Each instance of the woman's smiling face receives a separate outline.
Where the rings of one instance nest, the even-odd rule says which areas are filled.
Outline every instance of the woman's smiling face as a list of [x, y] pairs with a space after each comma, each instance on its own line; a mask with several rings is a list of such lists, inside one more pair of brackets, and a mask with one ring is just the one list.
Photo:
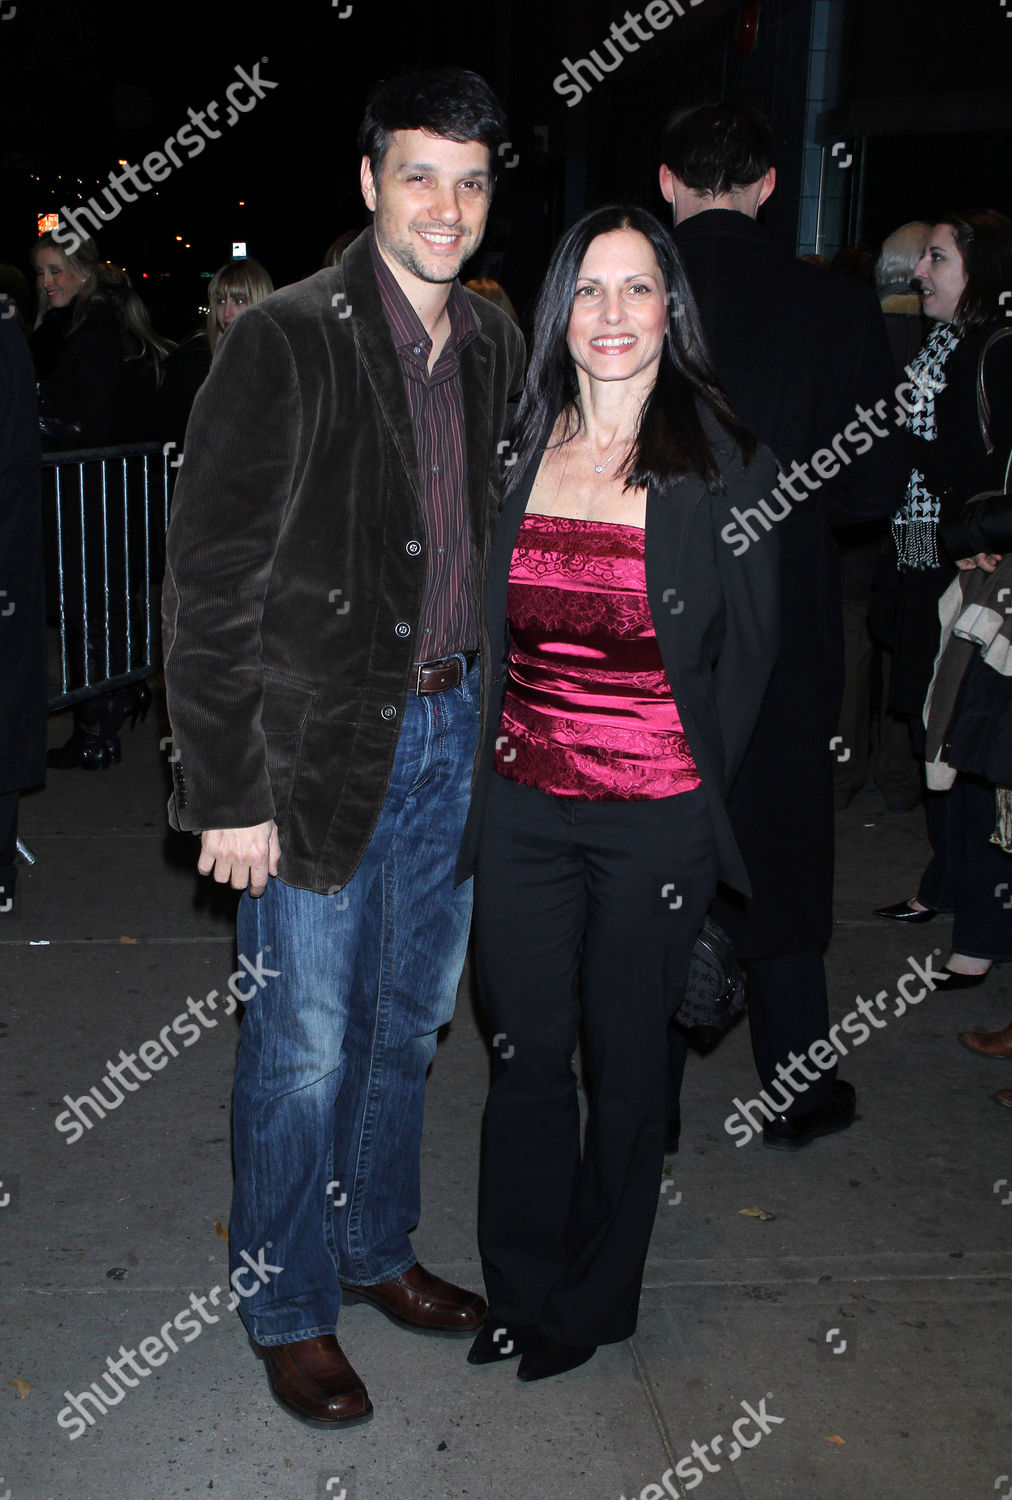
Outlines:
[[621, 229], [598, 235], [590, 244], [580, 268], [567, 335], [568, 348], [575, 364], [593, 378], [604, 380], [625, 380], [658, 366], [668, 321], [666, 290], [661, 270], [649, 240], [637, 230]]

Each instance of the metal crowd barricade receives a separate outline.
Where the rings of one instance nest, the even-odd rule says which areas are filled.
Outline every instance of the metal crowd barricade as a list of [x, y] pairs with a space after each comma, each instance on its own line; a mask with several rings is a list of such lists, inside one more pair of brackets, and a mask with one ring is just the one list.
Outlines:
[[58, 669], [51, 672], [49, 710], [55, 711], [152, 675], [160, 663], [160, 588], [174, 468], [161, 444], [151, 442], [44, 454], [42, 460], [49, 619], [58, 629]]

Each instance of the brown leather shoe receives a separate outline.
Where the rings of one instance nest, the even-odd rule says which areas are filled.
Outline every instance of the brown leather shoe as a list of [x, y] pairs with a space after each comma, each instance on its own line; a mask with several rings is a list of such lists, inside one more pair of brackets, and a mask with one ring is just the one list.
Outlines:
[[996, 1103], [1012, 1108], [1012, 1089], [1004, 1089], [996, 1092], [992, 1097]]
[[354, 1426], [369, 1420], [373, 1414], [373, 1408], [364, 1385], [346, 1358], [335, 1336], [325, 1335], [276, 1346], [256, 1346], [266, 1365], [270, 1386], [275, 1399], [288, 1413], [309, 1426], [328, 1428]]
[[481, 1296], [448, 1283], [416, 1263], [396, 1278], [369, 1286], [352, 1286], [342, 1282], [345, 1304], [350, 1305], [363, 1301], [375, 1306], [395, 1322], [412, 1330], [442, 1334], [473, 1334], [482, 1324], [487, 1314], [487, 1305]]
[[1003, 1059], [1012, 1059], [1012, 1022], [1002, 1030], [990, 1033], [984, 1032], [960, 1032], [957, 1039], [966, 1047], [982, 1056]]

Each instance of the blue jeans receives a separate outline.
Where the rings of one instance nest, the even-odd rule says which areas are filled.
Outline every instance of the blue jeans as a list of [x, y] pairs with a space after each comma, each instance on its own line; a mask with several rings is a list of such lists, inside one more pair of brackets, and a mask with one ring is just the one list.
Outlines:
[[467, 945], [471, 910], [471, 881], [453, 889], [454, 863], [467, 811], [478, 720], [479, 671], [476, 665], [460, 687], [425, 697], [409, 695], [389, 787], [373, 836], [351, 881], [329, 896], [295, 888], [272, 877], [262, 898], [242, 897], [238, 917], [239, 953], [279, 971], [249, 1002], [242, 1022], [233, 1103], [235, 1186], [230, 1222], [230, 1255], [235, 1269], [266, 1247], [266, 1262], [284, 1270], [267, 1278], [240, 1277], [247, 1292], [238, 1308], [254, 1341], [270, 1346], [333, 1333], [341, 1304], [341, 1281], [367, 1286], [397, 1276], [416, 1262], [409, 1236], [420, 1214], [419, 1160], [426, 1072], [435, 1052], [438, 1029], [450, 1020]]

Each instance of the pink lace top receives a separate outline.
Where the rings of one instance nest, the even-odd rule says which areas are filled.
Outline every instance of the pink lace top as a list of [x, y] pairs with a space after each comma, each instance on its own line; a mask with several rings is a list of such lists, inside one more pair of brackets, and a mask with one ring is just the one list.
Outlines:
[[511, 643], [506, 699], [497, 739], [496, 768], [499, 773], [550, 794], [587, 800], [643, 800], [665, 797], [697, 788], [700, 781], [666, 677], [646, 596], [643, 529], [635, 526], [531, 514], [524, 517], [511, 565], [507, 602]]

